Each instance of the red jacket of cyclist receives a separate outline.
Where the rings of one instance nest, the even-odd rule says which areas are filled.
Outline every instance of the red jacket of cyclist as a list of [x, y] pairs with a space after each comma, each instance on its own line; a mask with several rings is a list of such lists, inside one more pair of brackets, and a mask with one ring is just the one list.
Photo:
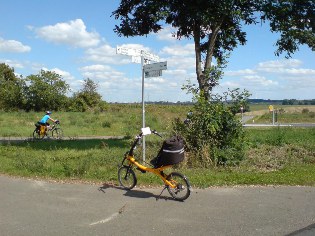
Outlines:
[[50, 124], [47, 122], [50, 120], [55, 123], [57, 121], [53, 119], [49, 116], [53, 113], [50, 111], [46, 111], [46, 113], [43, 117], [38, 123], [41, 125], [47, 126], [45, 127], [48, 129], [50, 128]]

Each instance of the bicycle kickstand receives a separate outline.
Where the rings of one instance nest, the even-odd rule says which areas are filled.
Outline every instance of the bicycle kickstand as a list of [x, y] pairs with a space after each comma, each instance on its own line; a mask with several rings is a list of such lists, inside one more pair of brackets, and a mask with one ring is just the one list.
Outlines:
[[165, 186], [161, 192], [157, 198], [156, 196], [156, 201], [158, 201], [161, 197], [162, 194], [167, 187], [166, 184]]

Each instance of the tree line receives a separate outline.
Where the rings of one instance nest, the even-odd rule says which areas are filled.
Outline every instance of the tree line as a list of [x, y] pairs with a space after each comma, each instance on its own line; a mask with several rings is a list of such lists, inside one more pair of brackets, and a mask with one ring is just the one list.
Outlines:
[[101, 96], [97, 91], [98, 84], [89, 78], [85, 79], [82, 87], [78, 92], [74, 92], [71, 96], [67, 96], [70, 92], [70, 87], [60, 75], [52, 71], [41, 70], [38, 74], [32, 74], [25, 77], [16, 75], [13, 68], [4, 63], [0, 63], [0, 110], [7, 111], [25, 110], [26, 111], [42, 111], [46, 110], [63, 111], [76, 111], [81, 112], [98, 109], [100, 111], [105, 110], [107, 105], [105, 101], [103, 101]]

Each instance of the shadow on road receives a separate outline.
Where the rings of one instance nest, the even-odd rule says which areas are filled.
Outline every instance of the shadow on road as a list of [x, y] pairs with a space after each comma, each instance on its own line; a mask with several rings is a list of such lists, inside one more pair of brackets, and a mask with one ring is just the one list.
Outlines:
[[119, 189], [125, 192], [124, 195], [125, 196], [135, 198], [142, 198], [140, 199], [149, 198], [154, 198], [157, 200], [174, 200], [174, 199], [170, 197], [162, 196], [161, 195], [163, 191], [162, 190], [160, 195], [152, 194], [154, 193], [150, 192], [142, 190], [138, 190], [134, 189], [130, 190], [126, 190], [119, 186], [117, 186], [113, 184], [104, 183], [103, 186], [99, 187], [98, 190], [104, 193], [106, 189], [111, 188]]
[[312, 224], [304, 228], [298, 230], [286, 235], [287, 236], [298, 236], [315, 235], [315, 224]]
[[154, 198], [158, 201], [159, 200], [174, 200], [173, 198], [159, 195], [156, 195], [150, 192], [145, 191], [141, 190], [128, 190], [130, 191], [126, 191], [124, 195], [129, 197], [140, 198]]

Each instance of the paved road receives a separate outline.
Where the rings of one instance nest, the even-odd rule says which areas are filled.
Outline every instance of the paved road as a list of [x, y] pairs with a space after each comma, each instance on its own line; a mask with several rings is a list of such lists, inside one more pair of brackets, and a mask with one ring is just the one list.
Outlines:
[[57, 183], [0, 176], [0, 235], [8, 236], [67, 235], [160, 235], [269, 235], [315, 235], [315, 187], [229, 187], [211, 188], [203, 190], [193, 190], [191, 197], [184, 202], [178, 202], [169, 198], [168, 192], [164, 192], [161, 199], [155, 200], [162, 189], [137, 189], [127, 192], [113, 186], [82, 184]]

